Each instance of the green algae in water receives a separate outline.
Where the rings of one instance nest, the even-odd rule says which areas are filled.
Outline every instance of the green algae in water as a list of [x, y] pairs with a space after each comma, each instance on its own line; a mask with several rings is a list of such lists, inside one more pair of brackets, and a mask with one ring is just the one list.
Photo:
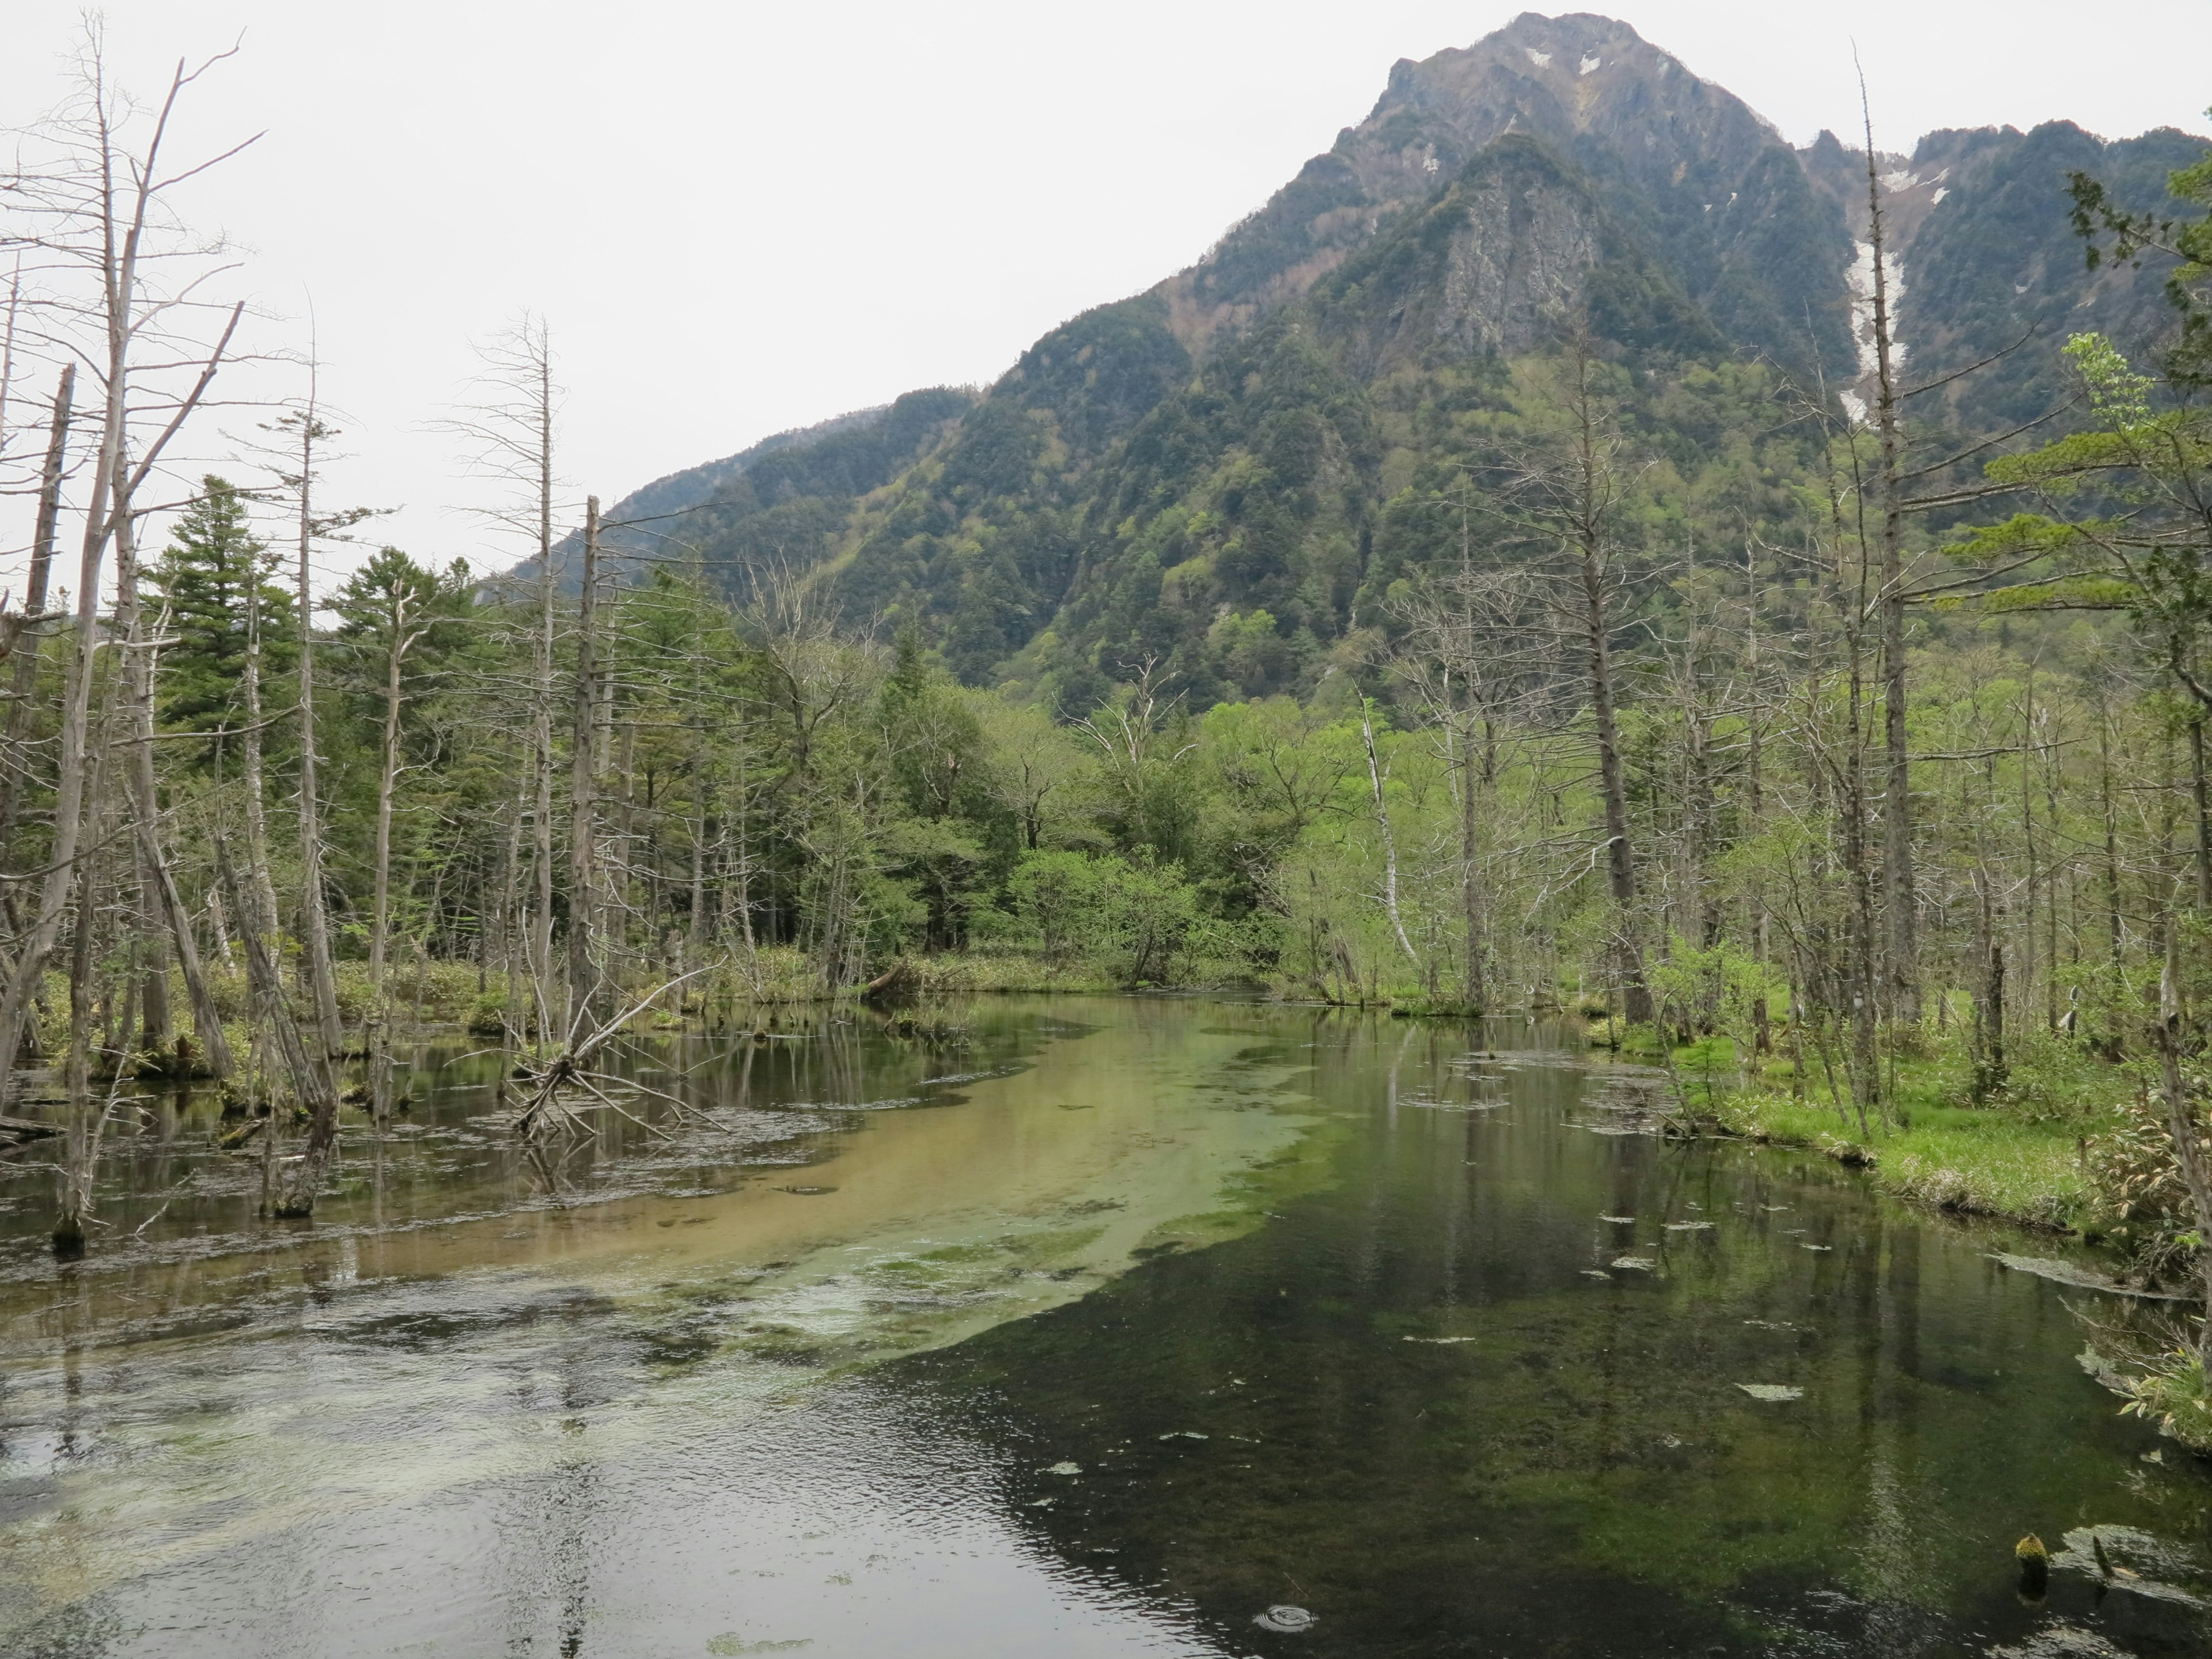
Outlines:
[[[1091, 1034], [1045, 1043], [1030, 1074], [963, 1085], [964, 1104], [866, 1113], [749, 1190], [529, 1220], [509, 1261], [325, 1279], [313, 1297], [264, 1274], [254, 1293], [289, 1320], [136, 1347], [125, 1363], [9, 1370], [9, 1431], [76, 1429], [44, 1510], [4, 1522], [0, 1643], [60, 1654], [354, 1651], [269, 1602], [273, 1552], [295, 1582], [358, 1584], [356, 1625], [397, 1650], [655, 1655], [804, 1640], [819, 1655], [1039, 1650], [1377, 1656], [2052, 1651], [2063, 1630], [2145, 1658], [2200, 1649], [2208, 1483], [2081, 1373], [2074, 1291], [1988, 1260], [2018, 1237], [1883, 1201], [1849, 1171], [1790, 1151], [1577, 1133], [1583, 1075], [1569, 1054], [1501, 1066], [1495, 1111], [1399, 1110], [1452, 1097], [1468, 1048], [1527, 1035], [1516, 1021], [1484, 1034], [1290, 1010], [1131, 1001], [1081, 1005]], [[2065, 1540], [2041, 1605], [2018, 1602], [2011, 1548], [2032, 1528]], [[1705, 1219], [1620, 1251], [1634, 1216]], [[463, 1228], [456, 1249], [499, 1245], [512, 1212]], [[1295, 1630], [1256, 1622], [1283, 1607], [1310, 1615]], [[799, 1200], [769, 1182], [836, 1188]]]

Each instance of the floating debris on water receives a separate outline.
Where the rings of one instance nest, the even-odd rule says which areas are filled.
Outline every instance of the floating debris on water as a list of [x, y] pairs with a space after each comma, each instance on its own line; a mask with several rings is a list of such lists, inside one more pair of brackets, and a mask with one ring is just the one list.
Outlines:
[[1804, 1243], [1801, 1243], [1799, 1248], [1809, 1251], [1825, 1253], [1832, 1251], [1832, 1247], [1826, 1245]]
[[2087, 1289], [2132, 1298], [2162, 1301], [2185, 1302], [2200, 1299], [2195, 1292], [2143, 1289], [2126, 1285], [2083, 1266], [2057, 1260], [1990, 1252], [1990, 1257], [2006, 1267], [2076, 1288]]
[[1712, 1231], [1715, 1224], [1706, 1221], [1686, 1221], [1664, 1224], [1666, 1231]]
[[1209, 1437], [1202, 1432], [1188, 1431], [1176, 1431], [1159, 1435], [1158, 1439], [1163, 1442], [1181, 1438], [1200, 1441], [1207, 1440]]
[[833, 1186], [795, 1185], [785, 1185], [776, 1189], [790, 1194], [805, 1196], [823, 1195], [834, 1193], [838, 1189]]
[[1276, 1604], [1255, 1617], [1254, 1622], [1262, 1628], [1279, 1632], [1299, 1632], [1310, 1629], [1317, 1621], [1317, 1616], [1305, 1608], [1288, 1604]]
[[1583, 1275], [1607, 1280], [1610, 1280], [1612, 1275], [1605, 1270], [1597, 1268], [1582, 1269]]
[[1646, 1259], [1624, 1256], [1613, 1261], [1610, 1265], [1613, 1268], [1650, 1271], [1656, 1266], [1655, 1261]]
[[1768, 1402], [1784, 1402], [1801, 1399], [1804, 1394], [1802, 1388], [1775, 1384], [1740, 1382], [1734, 1386], [1757, 1400]]
[[1632, 1216], [1622, 1216], [1606, 1214], [1601, 1214], [1598, 1218], [1602, 1222], [1615, 1224], [1632, 1224], [1636, 1218]]
[[1053, 1474], [1065, 1476], [1079, 1476], [1082, 1472], [1081, 1466], [1073, 1462], [1063, 1462], [1048, 1467], [1042, 1472]]
[[1474, 1341], [1476, 1338], [1469, 1336], [1426, 1337], [1408, 1335], [1401, 1339], [1406, 1342], [1437, 1345], [1450, 1345]]

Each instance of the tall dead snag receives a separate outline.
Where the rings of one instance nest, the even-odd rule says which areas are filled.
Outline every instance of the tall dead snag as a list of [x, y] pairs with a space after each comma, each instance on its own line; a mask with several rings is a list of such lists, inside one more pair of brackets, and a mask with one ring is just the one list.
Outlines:
[[[16, 202], [33, 225], [29, 238], [52, 261], [81, 278], [82, 321], [102, 343], [93, 361], [100, 393], [99, 444], [85, 507], [71, 646], [65, 665], [51, 836], [37, 910], [0, 996], [0, 1055], [12, 1067], [28, 1013], [80, 886], [94, 683], [104, 632], [97, 612], [107, 550], [137, 490], [203, 401], [237, 331], [243, 307], [213, 313], [195, 296], [192, 278], [159, 293], [150, 288], [148, 264], [170, 252], [200, 264], [168, 220], [164, 192], [223, 157], [177, 173], [166, 172], [162, 149], [171, 120], [185, 90], [220, 58], [191, 70], [179, 63], [141, 154], [125, 141], [130, 108], [106, 80], [96, 24], [82, 53], [77, 104], [48, 131], [54, 154], [17, 177]], [[194, 319], [208, 323], [213, 342], [190, 337]], [[154, 427], [142, 444], [131, 440], [137, 421]], [[13, 1070], [0, 1088], [0, 1104], [13, 1092]]]
[[596, 830], [595, 807], [598, 701], [594, 658], [600, 520], [599, 498], [587, 497], [584, 538], [571, 760], [570, 848], [571, 861], [568, 946], [568, 1013], [566, 1028], [571, 1036], [594, 1024], [599, 978], [593, 958]]
[[314, 501], [321, 443], [337, 434], [320, 416], [318, 368], [311, 356], [307, 400], [276, 424], [291, 440], [293, 471], [282, 477], [296, 501], [295, 601], [299, 623], [297, 684], [300, 761], [297, 817], [301, 856], [300, 933], [305, 974], [314, 1007], [317, 1059], [326, 1072], [345, 1052], [330, 945], [323, 850], [316, 724], [312, 565], [315, 541], [366, 516], [360, 509], [318, 519]]
[[7, 764], [0, 775], [0, 854], [7, 850], [20, 808], [22, 784], [31, 762], [26, 748], [40, 669], [52, 565], [58, 533], [60, 498], [76, 370], [74, 362], [63, 366], [53, 400], [47, 446], [42, 466], [20, 635], [14, 642], [12, 694], [7, 717]]
[[386, 981], [392, 936], [394, 832], [398, 782], [404, 769], [404, 714], [413, 690], [408, 675], [422, 653], [471, 605], [471, 582], [465, 564], [458, 561], [443, 576], [414, 562], [397, 548], [386, 547], [349, 577], [331, 602], [342, 620], [337, 641], [350, 659], [354, 685], [365, 691], [373, 685], [382, 703], [369, 950], [370, 1010], [366, 1024], [374, 1102], [380, 1114], [386, 1101], [392, 1007]]
[[1616, 911], [1617, 944], [1625, 1016], [1631, 1024], [1649, 1024], [1656, 1012], [1645, 976], [1636, 864], [1618, 724], [1619, 683], [1612, 652], [1619, 576], [1613, 567], [1617, 518], [1622, 495], [1619, 463], [1621, 443], [1595, 383], [1595, 349], [1579, 334], [1570, 341], [1564, 412], [1567, 421], [1560, 454], [1543, 475], [1540, 494], [1572, 568], [1570, 605], [1580, 634], [1598, 755], [1609, 892]]
[[1384, 908], [1398, 941], [1409, 960], [1419, 966], [1421, 960], [1404, 927], [1399, 897], [1399, 866], [1395, 842], [1390, 824], [1371, 719], [1371, 700], [1362, 698], [1361, 726], [1374, 807], [1384, 856]]
[[[145, 627], [132, 523], [126, 514], [118, 524], [116, 630], [125, 653], [126, 750], [122, 764], [143, 886], [151, 904], [158, 908], [187, 989], [198, 1045], [195, 1054], [180, 1048], [166, 1064], [179, 1072], [199, 1070], [218, 1079], [228, 1077], [233, 1066], [221, 1017], [206, 978], [188, 908], [178, 886], [161, 836], [159, 792], [154, 762], [154, 691], [159, 643]], [[147, 964], [143, 994], [147, 1048], [153, 1047], [167, 1027], [166, 965], [158, 951]]]
[[488, 510], [487, 517], [529, 548], [535, 564], [536, 625], [532, 651], [527, 811], [531, 823], [532, 902], [524, 937], [538, 1034], [550, 1036], [555, 1022], [547, 996], [554, 983], [552, 946], [554, 915], [553, 755], [556, 578], [554, 562], [555, 422], [560, 392], [552, 379], [550, 335], [543, 320], [525, 313], [514, 325], [477, 347], [482, 370], [472, 385], [483, 400], [465, 405], [444, 423], [467, 445], [474, 471], [515, 489], [507, 504]]
[[[99, 997], [94, 983], [101, 908], [97, 902], [102, 837], [100, 834], [110, 745], [103, 740], [91, 745], [82, 800], [83, 814], [94, 828], [87, 856], [77, 863], [77, 899], [68, 969], [69, 1026], [63, 1069], [67, 1113], [52, 1243], [55, 1255], [67, 1261], [83, 1255], [86, 1228], [94, 1210], [99, 1148], [107, 1110], [95, 1112], [90, 1090], [90, 1060], [94, 1020]], [[96, 737], [106, 739], [112, 711], [111, 696], [102, 700]]]
[[262, 899], [238, 878], [226, 838], [219, 830], [214, 843], [218, 878], [230, 905], [240, 918], [240, 935], [258, 1026], [271, 1035], [297, 1100], [308, 1111], [309, 1132], [305, 1149], [284, 1188], [272, 1196], [271, 1211], [280, 1218], [298, 1218], [311, 1215], [337, 1136], [337, 1103], [327, 1066], [319, 1064], [304, 1042], [268, 945], [274, 927], [271, 918], [259, 914]]
[[1884, 781], [1882, 873], [1887, 990], [1891, 1017], [1905, 1024], [1917, 1024], [1920, 1012], [1909, 746], [1905, 610], [1907, 599], [1902, 549], [1905, 500], [1888, 285], [1887, 255], [1880, 179], [1869, 114], [1865, 130], [1871, 258], [1871, 298], [1876, 382], [1874, 413], [1878, 441], [1881, 520], [1878, 599], [1884, 705]]

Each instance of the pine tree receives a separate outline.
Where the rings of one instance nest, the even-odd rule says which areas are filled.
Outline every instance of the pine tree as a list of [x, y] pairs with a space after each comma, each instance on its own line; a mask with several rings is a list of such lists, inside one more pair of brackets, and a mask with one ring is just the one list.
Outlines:
[[297, 659], [295, 608], [287, 590], [274, 579], [275, 562], [265, 544], [252, 533], [245, 501], [233, 483], [211, 474], [204, 479], [202, 492], [178, 522], [153, 575], [153, 586], [168, 612], [167, 633], [176, 641], [162, 652], [160, 713], [167, 729], [210, 731], [237, 726], [245, 717], [242, 681], [247, 649], [249, 590], [257, 591], [264, 681]]

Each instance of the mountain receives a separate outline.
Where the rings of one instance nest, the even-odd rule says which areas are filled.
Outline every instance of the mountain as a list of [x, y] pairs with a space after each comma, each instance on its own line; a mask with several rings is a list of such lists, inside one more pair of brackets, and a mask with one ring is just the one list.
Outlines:
[[1304, 290], [1420, 205], [1487, 147], [1512, 134], [1536, 140], [1584, 175], [1594, 195], [1735, 343], [1793, 362], [1850, 361], [1843, 279], [1854, 255], [1836, 204], [1814, 188], [1786, 140], [1747, 105], [1643, 40], [1628, 25], [1600, 16], [1524, 15], [1475, 46], [1395, 65], [1376, 108], [1192, 269], [1163, 285], [1180, 336], [1193, 351]]
[[[2070, 225], [2066, 180], [2075, 171], [2097, 176], [2129, 204], [2148, 209], [2165, 201], [2166, 174], [2199, 158], [2206, 141], [2169, 128], [2108, 143], [2068, 122], [2050, 122], [2025, 133], [2013, 128], [1938, 131], [1922, 138], [1911, 155], [1876, 154], [1895, 286], [1900, 289], [1895, 333], [1905, 347], [1908, 380], [1931, 381], [2002, 352], [2034, 330], [2032, 346], [1945, 390], [1953, 418], [1976, 428], [2004, 428], [2041, 415], [2063, 394], [2057, 349], [2069, 334], [2091, 328], [2109, 334], [2134, 356], [2148, 350], [2172, 318], [2159, 283], [2119, 265], [2089, 270]], [[1862, 256], [1855, 273], [1862, 284], [1869, 278], [1868, 158], [1825, 131], [1800, 156], [1807, 177], [1844, 212]], [[1854, 333], [1869, 339], [1863, 314]]]
[[[885, 404], [847, 414], [769, 436], [736, 454], [666, 475], [617, 501], [603, 513], [602, 555], [617, 561], [680, 560], [689, 549], [700, 511], [734, 489], [750, 488], [742, 482], [759, 468], [763, 489], [779, 496], [787, 494], [789, 480], [837, 466], [841, 457], [883, 450], [886, 436], [900, 460], [909, 459], [915, 444], [901, 422], [891, 419], [899, 404]], [[562, 587], [572, 592], [580, 580], [583, 542], [581, 531], [571, 532], [553, 544], [554, 568]], [[957, 392], [910, 394], [898, 402], [911, 406], [912, 399], [951, 398], [946, 409], [957, 411], [973, 399]], [[534, 556], [514, 567], [513, 577], [534, 577], [538, 567]], [[879, 465], [870, 489], [891, 476]]]
[[[1794, 538], [1813, 453], [1777, 410], [1821, 395], [1863, 409], [1871, 271], [1866, 158], [1827, 133], [1799, 151], [1749, 106], [1610, 18], [1525, 15], [1475, 46], [1394, 66], [1375, 108], [1189, 269], [1053, 329], [986, 392], [927, 391], [661, 482], [634, 500], [678, 520], [684, 543], [739, 590], [766, 563], [802, 572], [854, 617], [915, 627], [971, 683], [1014, 682], [1071, 708], [1148, 671], [1197, 701], [1310, 686], [1386, 623], [1394, 582], [1461, 544], [1470, 445], [1517, 419], [1515, 386], [1553, 345], [1565, 317], [1583, 317], [1620, 377], [1624, 419], [1673, 492], [1643, 532], [1673, 547]], [[1948, 384], [1915, 416], [1985, 433], [2043, 415], [2061, 396], [2059, 348], [2072, 331], [2098, 327], [2140, 351], [2167, 322], [2156, 268], [2087, 270], [2068, 221], [2067, 174], [2088, 171], [2138, 207], [2162, 202], [2166, 172], [2201, 155], [2205, 141], [2169, 129], [2112, 143], [2061, 124], [1929, 134], [1909, 155], [1876, 155], [1907, 379], [1933, 380], [2002, 352], [1990, 367]]]

